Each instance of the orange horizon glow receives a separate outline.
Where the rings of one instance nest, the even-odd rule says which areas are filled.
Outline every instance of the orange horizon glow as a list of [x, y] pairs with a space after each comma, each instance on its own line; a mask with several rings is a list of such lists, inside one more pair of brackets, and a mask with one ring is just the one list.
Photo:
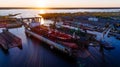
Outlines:
[[6, 0], [1, 0], [0, 5], [0, 7], [29, 7], [44, 8], [52, 8], [67, 7], [73, 7], [71, 8], [76, 7], [120, 7], [120, 0], [103, 0], [105, 1], [101, 0], [97, 1], [99, 0], [24, 0], [26, 1], [22, 0], [7, 0], [7, 3]]
[[41, 0], [43, 1], [39, 0], [37, 1], [36, 2], [36, 7], [45, 8], [47, 8], [48, 4], [49, 1], [45, 0]]

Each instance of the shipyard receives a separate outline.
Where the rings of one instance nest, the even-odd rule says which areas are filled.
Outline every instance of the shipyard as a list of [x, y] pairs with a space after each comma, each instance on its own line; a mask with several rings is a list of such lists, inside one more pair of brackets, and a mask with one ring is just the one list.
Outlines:
[[[0, 66], [5, 67], [63, 67], [65, 63], [65, 67], [113, 67], [118, 67], [120, 66], [118, 61], [120, 60], [118, 57], [120, 56], [119, 48], [120, 48], [119, 44], [120, 42], [120, 12], [87, 12], [61, 13], [43, 13], [45, 12], [39, 13], [33, 13], [31, 17], [31, 13], [28, 8], [27, 10], [26, 8], [28, 15], [23, 10], [20, 12], [10, 14], [8, 11], [9, 14], [0, 16], [0, 54], [1, 54], [0, 58], [2, 59], [0, 62]], [[33, 12], [35, 11], [37, 10], [33, 10]], [[6, 58], [6, 60], [3, 59]], [[71, 9], [74, 10], [76, 9]], [[7, 66], [6, 64], [7, 61]]]

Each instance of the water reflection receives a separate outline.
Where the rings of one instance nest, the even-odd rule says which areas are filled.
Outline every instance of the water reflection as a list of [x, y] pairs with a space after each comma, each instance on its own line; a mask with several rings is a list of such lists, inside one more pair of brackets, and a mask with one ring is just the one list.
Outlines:
[[41, 18], [40, 22], [41, 24], [45, 24], [44, 18]]
[[44, 9], [40, 9], [42, 10], [39, 10], [39, 14], [45, 14], [46, 13]]

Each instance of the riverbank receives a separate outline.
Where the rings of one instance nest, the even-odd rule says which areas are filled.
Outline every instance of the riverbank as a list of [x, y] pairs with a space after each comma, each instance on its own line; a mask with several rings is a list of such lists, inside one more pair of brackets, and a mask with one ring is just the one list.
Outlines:
[[54, 20], [59, 21], [60, 18], [62, 21], [69, 21], [80, 22], [87, 23], [95, 25], [100, 25], [100, 23], [102, 27], [102, 25], [105, 26], [102, 24], [110, 23], [108, 24], [113, 23], [120, 23], [120, 22], [119, 18], [120, 20], [119, 14], [120, 16], [120, 12], [77, 12], [73, 13], [53, 13], [39, 14], [41, 16], [46, 19]]
[[119, 34], [120, 32], [120, 22], [119, 18], [120, 20], [119, 14], [120, 16], [120, 12], [76, 12], [74, 13], [52, 13], [38, 14], [41, 16], [45, 19], [49, 20], [53, 20], [52, 21], [57, 23], [58, 22], [63, 22], [63, 24], [76, 27], [80, 27], [81, 29], [81, 26], [95, 31], [102, 32], [108, 27], [110, 26], [108, 25], [111, 25], [111, 29], [112, 28], [110, 32], [113, 33], [115, 32], [113, 31], [117, 31], [118, 32], [114, 34]]

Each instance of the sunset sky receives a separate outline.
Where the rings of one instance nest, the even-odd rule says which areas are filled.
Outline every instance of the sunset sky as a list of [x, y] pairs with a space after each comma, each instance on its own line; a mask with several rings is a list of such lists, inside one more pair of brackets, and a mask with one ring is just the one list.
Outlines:
[[0, 0], [0, 7], [120, 7], [120, 0]]

